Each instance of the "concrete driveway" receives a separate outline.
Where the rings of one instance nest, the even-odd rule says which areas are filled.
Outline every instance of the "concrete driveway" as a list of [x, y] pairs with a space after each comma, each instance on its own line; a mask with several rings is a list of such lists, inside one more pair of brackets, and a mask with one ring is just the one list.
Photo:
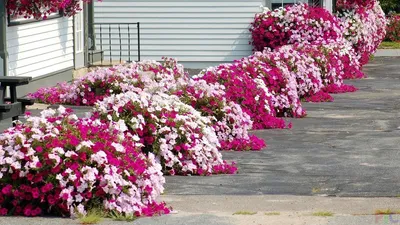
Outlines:
[[335, 95], [335, 101], [331, 103], [303, 103], [309, 115], [301, 119], [293, 119], [293, 128], [289, 130], [267, 130], [253, 132], [267, 141], [268, 148], [259, 152], [224, 152], [224, 159], [238, 161], [239, 174], [234, 176], [190, 177], [167, 177], [167, 194], [186, 195], [272, 195], [280, 194], [289, 195], [306, 195], [376, 197], [397, 197], [400, 193], [400, 62], [400, 58], [377, 58], [364, 68], [368, 79], [348, 81], [347, 84], [353, 84], [360, 89], [359, 92]]

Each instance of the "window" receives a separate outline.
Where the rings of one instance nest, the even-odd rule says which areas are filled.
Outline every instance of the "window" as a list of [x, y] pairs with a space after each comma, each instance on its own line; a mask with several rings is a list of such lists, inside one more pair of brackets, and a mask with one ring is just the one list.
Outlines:
[[309, 5], [316, 6], [322, 6], [321, 2], [323, 1], [321, 0], [272, 0], [272, 10], [276, 9], [280, 7], [283, 7], [287, 5], [290, 5], [298, 3], [308, 3]]
[[315, 7], [322, 7], [323, 5], [322, 0], [309, 0], [309, 3], [308, 4]]
[[[8, 26], [15, 26], [23, 24], [31, 23], [41, 21], [43, 20], [39, 20], [32, 18], [25, 18], [24, 16], [20, 15], [13, 15], [9, 14], [8, 17]], [[51, 14], [47, 16], [46, 20], [62, 17], [63, 15], [63, 13], [60, 9], [58, 12], [52, 13]]]

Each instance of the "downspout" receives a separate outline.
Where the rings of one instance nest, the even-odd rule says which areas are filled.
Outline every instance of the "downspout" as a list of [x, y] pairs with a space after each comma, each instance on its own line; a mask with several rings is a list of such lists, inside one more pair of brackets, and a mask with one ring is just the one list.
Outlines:
[[272, 9], [272, 1], [270, 0], [266, 0], [265, 3], [265, 7], [270, 8], [268, 9]]
[[88, 3], [88, 34], [89, 46], [88, 44], [89, 50], [96, 50], [96, 44], [95, 42], [96, 38], [94, 24], [94, 1], [90, 1], [90, 3]]
[[7, 42], [6, 38], [7, 20], [6, 1], [7, 0], [0, 0], [0, 76], [7, 76], [8, 74], [8, 61]]
[[88, 28], [88, 4], [83, 4], [83, 17], [84, 25], [83, 23], [84, 39], [84, 44], [83, 42], [84, 48], [84, 65], [87, 66], [88, 66], [89, 60], [88, 61], [89, 44], [88, 39], [89, 41]]
[[332, 5], [332, 9], [333, 13], [336, 13], [337, 11], [337, 0], [331, 0], [333, 1]]
[[332, 13], [333, 11], [333, 0], [324, 0], [319, 2], [323, 3], [322, 4], [321, 6], [327, 10]]

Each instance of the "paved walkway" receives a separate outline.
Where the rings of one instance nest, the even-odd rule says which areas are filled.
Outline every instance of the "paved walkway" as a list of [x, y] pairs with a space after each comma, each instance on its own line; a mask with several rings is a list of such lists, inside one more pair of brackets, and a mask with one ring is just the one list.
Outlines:
[[[159, 217], [145, 218], [141, 218], [133, 222], [126, 222], [107, 220], [103, 220], [99, 225], [217, 225], [332, 225], [353, 225], [400, 224], [400, 215], [374, 215], [376, 210], [384, 210], [389, 209], [398, 210], [400, 207], [400, 198], [330, 198], [326, 197], [282, 196], [271, 195], [265, 196], [259, 196], [255, 195], [249, 196], [182, 196], [167, 195], [163, 196], [163, 200], [174, 206], [175, 212], [169, 215]], [[65, 218], [35, 218], [13, 217], [0, 217], [0, 225], [78, 225], [80, 220], [73, 220]], [[323, 217], [324, 213], [332, 213], [331, 216]]]
[[376, 53], [373, 55], [376, 57], [400, 57], [400, 49], [378, 49]]
[[[400, 198], [367, 198], [371, 197], [396, 197], [400, 195], [400, 75], [400, 58], [377, 58], [364, 68], [370, 78], [347, 82], [360, 88], [359, 92], [336, 95], [335, 102], [318, 104], [304, 103], [309, 117], [301, 119], [293, 119], [293, 130], [271, 130], [254, 132], [268, 142], [268, 148], [260, 152], [224, 152], [225, 159], [237, 161], [240, 174], [236, 175], [203, 177], [167, 177], [166, 192], [162, 198], [179, 213], [161, 217], [140, 219], [130, 224], [145, 225], [156, 225], [160, 224], [177, 225], [208, 224], [212, 225], [239, 224], [327, 224], [336, 225], [359, 224], [400, 224], [400, 215], [386, 218], [373, 215], [376, 209], [400, 209]], [[78, 224], [78, 220], [52, 219], [0, 218], [0, 224]], [[312, 216], [312, 212], [327, 211], [335, 213], [334, 217], [324, 217]], [[239, 211], [258, 213], [250, 216], [232, 214]], [[106, 221], [102, 224], [129, 224], [127, 223]], [[268, 212], [280, 212], [278, 216], [264, 215]], [[2, 123], [0, 128], [6, 126]]]

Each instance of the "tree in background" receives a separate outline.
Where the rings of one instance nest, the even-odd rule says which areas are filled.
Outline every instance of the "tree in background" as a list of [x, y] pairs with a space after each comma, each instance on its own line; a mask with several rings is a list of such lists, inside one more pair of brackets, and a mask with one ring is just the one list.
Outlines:
[[400, 13], [400, 4], [399, 0], [380, 0], [380, 3], [385, 13], [388, 14], [388, 13], [393, 12]]

